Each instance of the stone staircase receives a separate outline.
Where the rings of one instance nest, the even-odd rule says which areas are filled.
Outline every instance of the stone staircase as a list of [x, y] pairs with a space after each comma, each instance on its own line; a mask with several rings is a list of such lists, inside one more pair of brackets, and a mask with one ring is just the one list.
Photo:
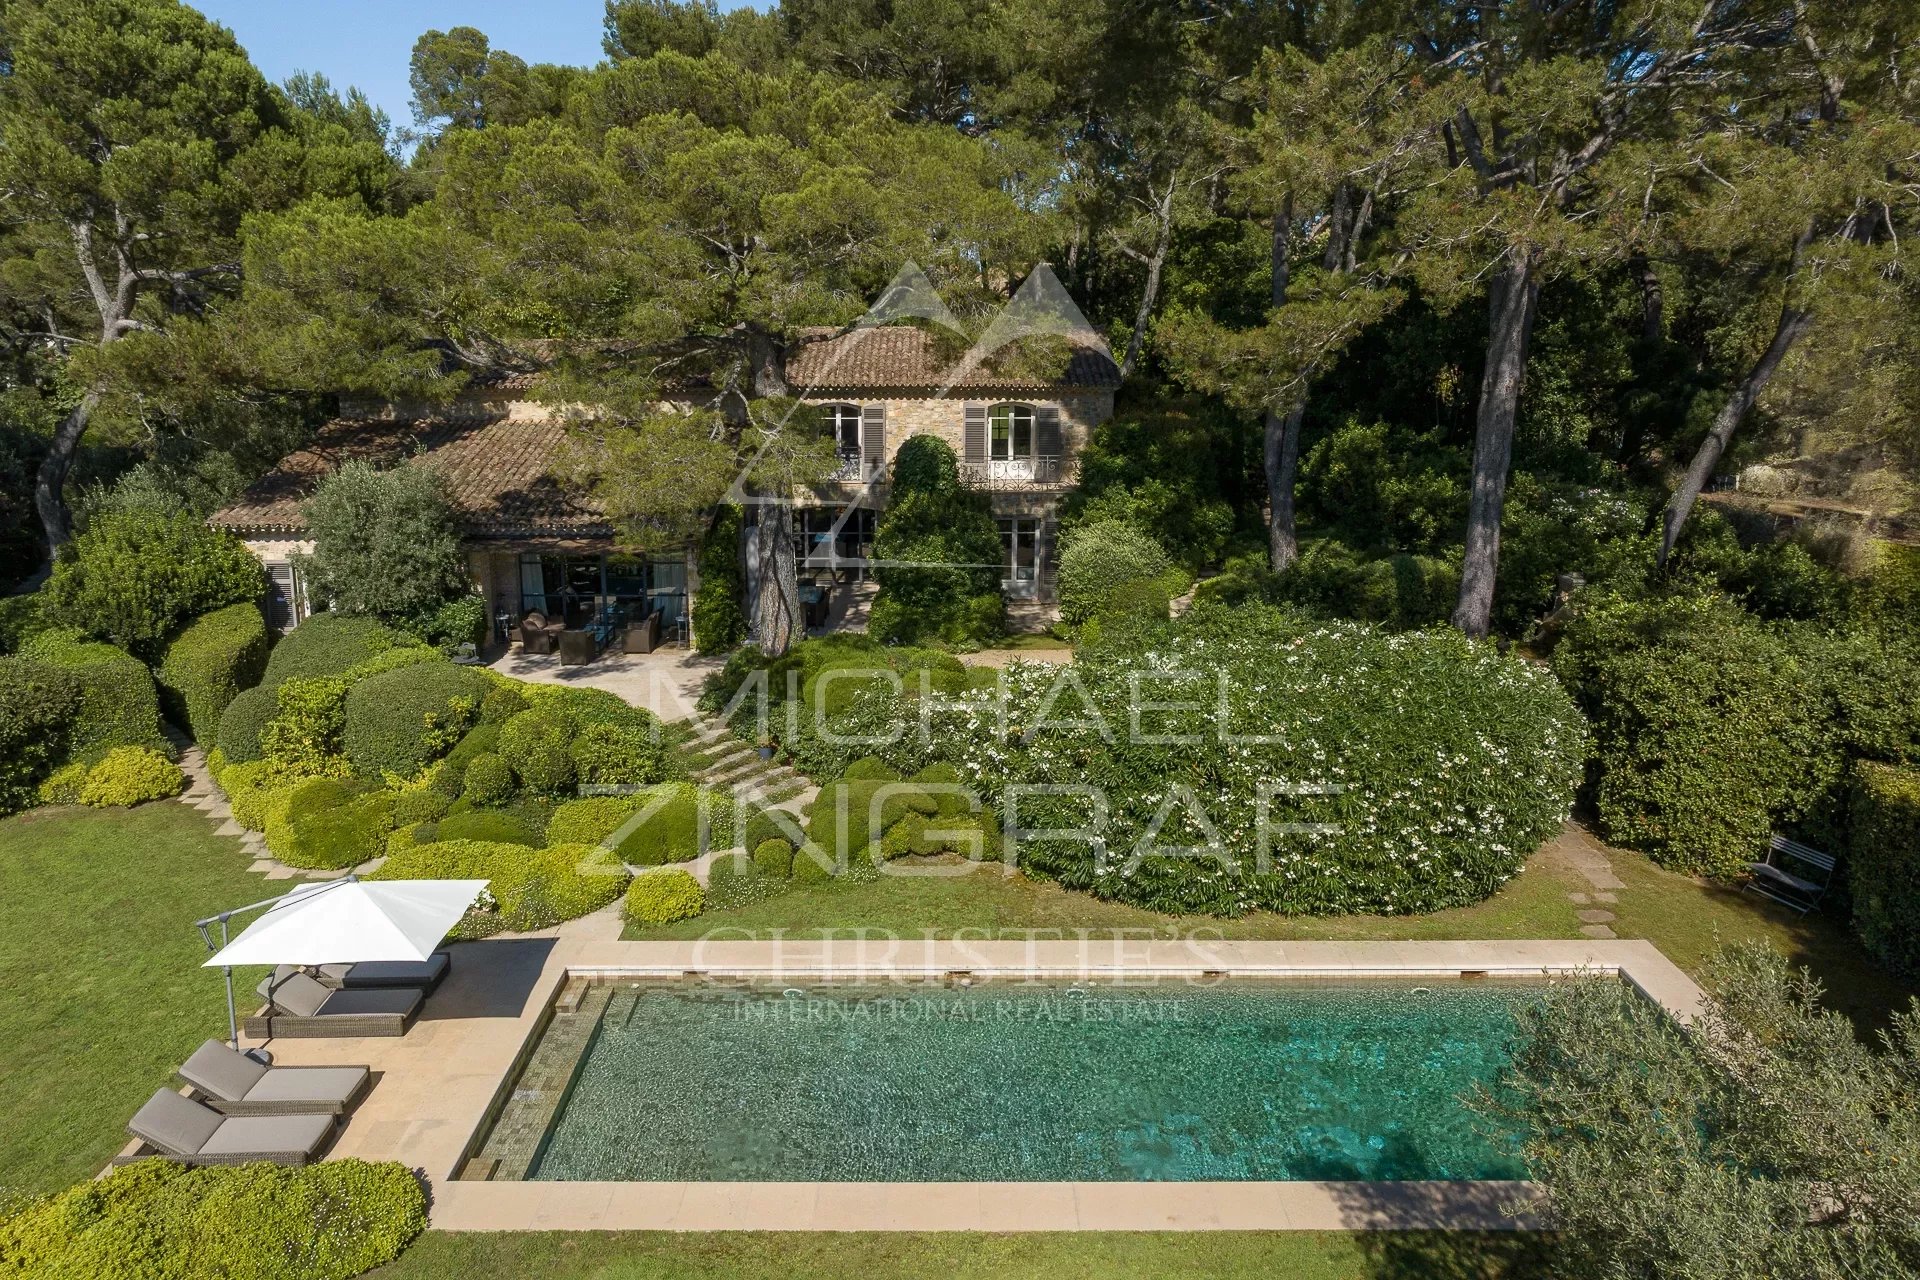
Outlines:
[[698, 712], [684, 721], [693, 731], [693, 736], [682, 749], [691, 757], [693, 780], [705, 787], [730, 791], [743, 787], [748, 798], [770, 807], [800, 813], [819, 791], [808, 779], [785, 764], [761, 759], [755, 747], [734, 737], [724, 725]]
[[175, 726], [163, 722], [163, 732], [178, 750], [177, 763], [187, 779], [187, 787], [176, 799], [204, 813], [217, 824], [215, 835], [238, 838], [242, 851], [252, 859], [248, 869], [272, 881], [302, 878], [317, 880], [340, 878], [346, 871], [304, 871], [286, 866], [273, 858], [261, 833], [247, 830], [235, 820], [227, 797], [212, 777], [203, 751]]

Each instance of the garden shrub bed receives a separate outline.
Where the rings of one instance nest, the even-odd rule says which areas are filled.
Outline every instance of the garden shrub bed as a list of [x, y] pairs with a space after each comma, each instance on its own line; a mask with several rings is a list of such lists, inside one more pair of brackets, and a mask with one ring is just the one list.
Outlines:
[[264, 683], [275, 686], [288, 678], [339, 675], [389, 649], [417, 645], [415, 641], [371, 617], [323, 612], [310, 616], [278, 641], [271, 652], [264, 676]]
[[359, 780], [312, 778], [277, 792], [277, 802], [269, 802], [265, 831], [267, 847], [280, 862], [300, 869], [337, 870], [355, 866], [385, 852], [387, 835], [393, 827], [392, 794]]
[[644, 925], [665, 924], [698, 916], [705, 909], [705, 896], [695, 877], [688, 872], [676, 870], [659, 870], [634, 877], [626, 890], [624, 912], [628, 922]]
[[618, 862], [587, 844], [558, 844], [540, 850], [512, 844], [457, 840], [421, 844], [394, 852], [369, 878], [375, 879], [487, 879], [494, 909], [472, 912], [450, 936], [461, 937], [483, 936], [503, 930], [519, 932], [546, 928], [594, 911], [621, 897], [630, 876]]
[[185, 1280], [203, 1276], [345, 1280], [394, 1260], [425, 1228], [427, 1200], [420, 1179], [403, 1164], [349, 1158], [294, 1169], [264, 1163], [193, 1169], [162, 1159], [142, 1160], [23, 1207], [0, 1220], [0, 1275], [31, 1277], [136, 1277], [142, 1280]]
[[475, 668], [429, 660], [368, 676], [352, 685], [345, 696], [343, 748], [356, 774], [371, 779], [412, 777], [432, 761], [446, 754], [477, 721], [480, 704], [491, 687], [489, 679]]
[[[1014, 786], [1064, 788], [1061, 794], [1026, 794], [1019, 802], [1021, 869], [1106, 898], [1165, 912], [1231, 914], [1261, 908], [1294, 914], [1427, 912], [1481, 901], [1501, 886], [1568, 815], [1587, 746], [1581, 717], [1549, 673], [1448, 632], [1391, 635], [1352, 624], [1322, 624], [1281, 609], [1204, 607], [1068, 667], [1018, 663], [1008, 669], [1005, 717], [989, 693], [964, 708], [930, 711], [924, 735], [905, 699], [863, 698], [848, 726], [890, 740], [879, 753], [902, 771], [944, 760], [1001, 806]], [[1090, 785], [1109, 803], [1103, 856], [1088, 839], [1045, 834], [1095, 828]]]
[[0, 658], [0, 815], [33, 804], [37, 785], [66, 754], [67, 736], [82, 699], [80, 681], [70, 672], [49, 664], [12, 656]]

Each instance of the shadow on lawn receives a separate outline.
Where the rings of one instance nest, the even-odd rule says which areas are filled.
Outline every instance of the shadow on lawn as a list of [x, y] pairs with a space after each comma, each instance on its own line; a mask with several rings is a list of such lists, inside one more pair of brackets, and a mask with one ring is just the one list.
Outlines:
[[1367, 1232], [1357, 1236], [1365, 1260], [1366, 1274], [1376, 1280], [1545, 1280], [1553, 1275], [1551, 1238], [1540, 1233], [1453, 1231]]

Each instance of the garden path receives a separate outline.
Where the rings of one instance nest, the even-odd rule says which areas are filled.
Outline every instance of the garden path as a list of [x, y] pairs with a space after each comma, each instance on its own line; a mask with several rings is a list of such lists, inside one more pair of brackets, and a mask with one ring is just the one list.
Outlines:
[[338, 879], [352, 871], [369, 871], [378, 865], [378, 859], [354, 868], [335, 871], [306, 871], [287, 866], [274, 858], [267, 848], [263, 834], [247, 830], [234, 818], [228, 797], [213, 778], [203, 751], [172, 724], [164, 724], [162, 729], [179, 750], [177, 763], [187, 779], [187, 787], [175, 798], [204, 813], [217, 824], [215, 835], [238, 838], [241, 850], [251, 856], [249, 870], [273, 881], [301, 878], [316, 880]]
[[1607, 908], [1617, 902], [1617, 891], [1627, 887], [1614, 872], [1603, 846], [1585, 829], [1569, 820], [1560, 832], [1541, 852], [1547, 856], [1560, 859], [1587, 882], [1588, 890], [1569, 892], [1568, 897], [1576, 906], [1582, 934], [1590, 938], [1609, 939], [1617, 936], [1612, 927], [1616, 915]]

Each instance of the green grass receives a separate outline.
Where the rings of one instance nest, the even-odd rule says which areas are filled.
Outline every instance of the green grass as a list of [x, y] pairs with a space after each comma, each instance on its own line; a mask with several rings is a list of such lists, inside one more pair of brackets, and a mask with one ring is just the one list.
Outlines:
[[420, 1280], [457, 1275], [466, 1280], [669, 1280], [724, 1277], [728, 1280], [809, 1280], [814, 1277], [942, 1277], [946, 1280], [1128, 1280], [1135, 1277], [1207, 1277], [1270, 1280], [1511, 1280], [1548, 1275], [1538, 1238], [1510, 1234], [1285, 1232], [940, 1234], [872, 1233], [690, 1234], [634, 1233], [428, 1233], [397, 1262], [372, 1274], [380, 1280]]
[[221, 973], [198, 967], [207, 956], [191, 921], [268, 895], [267, 881], [246, 871], [248, 860], [234, 841], [214, 836], [210, 819], [181, 803], [155, 803], [131, 810], [43, 809], [0, 821], [0, 1030], [9, 1100], [0, 1111], [0, 1196], [51, 1191], [92, 1175], [125, 1143], [125, 1121], [202, 1040], [226, 1033]]
[[986, 864], [956, 876], [883, 875], [876, 880], [797, 887], [772, 899], [741, 908], [710, 912], [694, 919], [651, 928], [629, 926], [624, 936], [635, 939], [689, 939], [723, 929], [734, 938], [779, 936], [796, 940], [861, 929], [890, 931], [902, 937], [947, 936], [963, 932], [975, 938], [1054, 933], [1071, 937], [1087, 931], [1102, 935], [1124, 930], [1135, 936], [1308, 940], [1510, 938], [1570, 938], [1579, 936], [1577, 909], [1566, 896], [1576, 886], [1561, 870], [1528, 868], [1484, 904], [1420, 916], [1293, 917], [1263, 912], [1236, 918], [1167, 915], [1100, 899]]

